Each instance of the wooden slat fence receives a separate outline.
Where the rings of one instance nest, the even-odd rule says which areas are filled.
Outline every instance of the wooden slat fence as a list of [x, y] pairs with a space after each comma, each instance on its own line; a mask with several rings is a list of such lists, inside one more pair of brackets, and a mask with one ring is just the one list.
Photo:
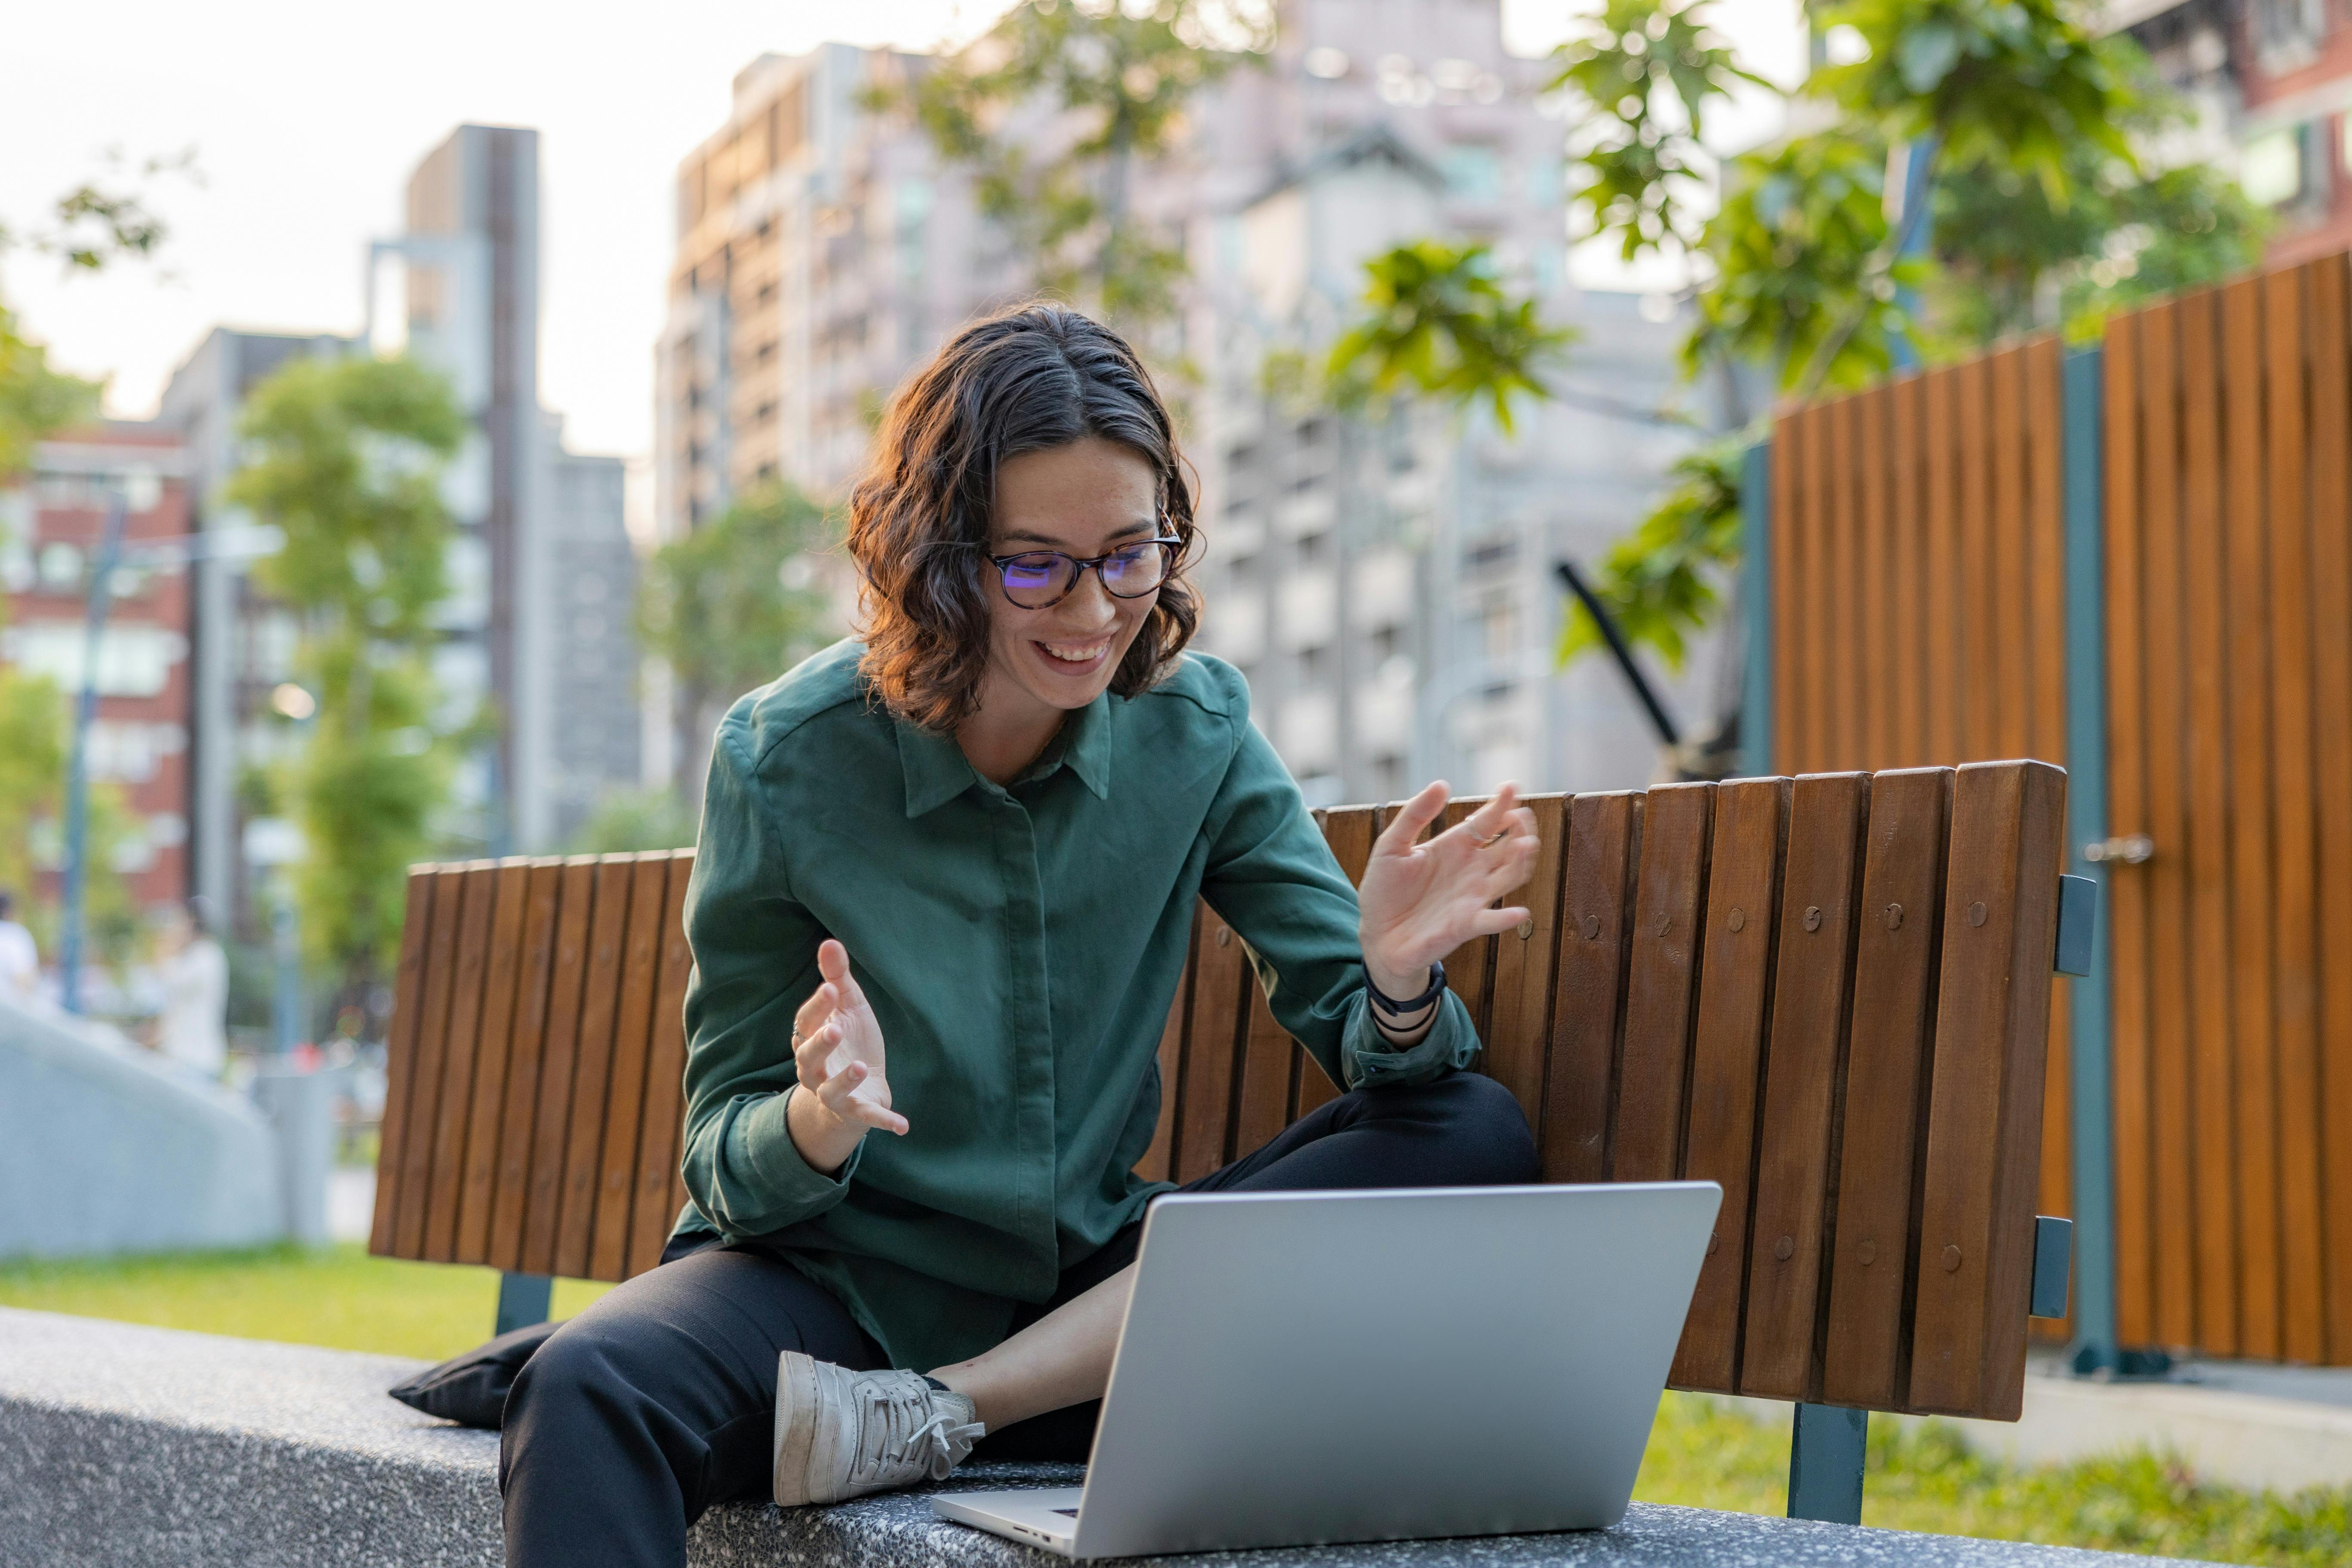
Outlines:
[[[2324, 890], [2352, 884], [2352, 318], [2340, 253], [2189, 293], [2114, 319], [2104, 334], [2102, 480], [2109, 833], [2152, 841], [2146, 864], [2110, 863], [2104, 911], [2111, 956], [2116, 1329], [2122, 1342], [2210, 1354], [2352, 1365], [2352, 906]], [[2066, 758], [2063, 349], [2043, 337], [1971, 361], [1786, 412], [1774, 427], [1770, 491], [1775, 766], [1790, 773], [2019, 754]], [[2053, 1018], [2040, 1188], [2045, 1213], [2072, 1212], [2064, 987]]]
[[2352, 1363], [2352, 913], [2321, 889], [2352, 883], [2352, 351], [2347, 334], [2346, 258], [2339, 254], [2180, 297], [2112, 321], [2105, 337], [2111, 829], [2152, 839], [2152, 859], [2111, 869], [2118, 1324], [2122, 1338], [2228, 1356]]

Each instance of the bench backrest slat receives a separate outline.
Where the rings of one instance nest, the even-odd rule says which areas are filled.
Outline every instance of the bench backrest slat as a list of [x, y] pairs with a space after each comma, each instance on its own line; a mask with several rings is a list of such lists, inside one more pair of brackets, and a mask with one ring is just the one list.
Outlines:
[[1511, 1090], [1532, 1126], [1538, 1124], [1543, 1100], [1544, 1076], [1557, 964], [1565, 843], [1566, 799], [1549, 795], [1528, 802], [1537, 824], [1539, 849], [1527, 886], [1512, 897], [1530, 911], [1519, 930], [1498, 938], [1483, 1069]]
[[1792, 793], [1778, 933], [1773, 1008], [1761, 1111], [1739, 1391], [1790, 1401], [1818, 1397], [1814, 1330], [1822, 1280], [1822, 1239], [1829, 1222], [1830, 1159], [1838, 1117], [1852, 971], [1852, 916], [1862, 862], [1860, 837], [1866, 812], [1868, 780], [1859, 773], [1801, 777]]
[[491, 910], [477, 1032], [477, 1041], [453, 1258], [457, 1262], [479, 1265], [488, 1259], [508, 1077], [512, 1059], [513, 1026], [520, 992], [523, 921], [528, 901], [528, 876], [504, 875], [492, 868], [488, 889]]
[[551, 1013], [553, 1002], [551, 979], [558, 937], [562, 861], [551, 858], [532, 860], [523, 876], [508, 878], [520, 889], [522, 910], [518, 943], [507, 1092], [497, 1129], [496, 1173], [483, 1259], [501, 1268], [522, 1271], [525, 1221], [531, 1194], [531, 1168], [540, 1108], [551, 1099], [568, 1101], [568, 1080], [559, 1089], [550, 1081], [547, 1064], [553, 1048]]
[[1696, 1030], [1694, 1038], [1684, 1178], [1716, 1181], [1725, 1192], [1717, 1224], [1708, 1245], [1671, 1376], [1676, 1386], [1734, 1392], [1747, 1262], [1756, 1117], [1765, 1023], [1769, 1011], [1779, 868], [1790, 784], [1785, 779], [1729, 782], [1717, 786]]
[[568, 1277], [590, 1277], [595, 1206], [602, 1169], [602, 1149], [616, 1052], [615, 1020], [619, 1011], [622, 961], [625, 946], [628, 901], [635, 873], [635, 857], [607, 857], [595, 862], [590, 893], [589, 934], [583, 971], [576, 1075], [565, 1140], [552, 1272]]
[[1910, 1405], [1925, 1411], [2018, 1418], [2025, 1346], [2021, 1327], [2030, 1294], [2057, 884], [2048, 869], [2060, 862], [2064, 815], [2063, 776], [2049, 767], [1977, 765], [1960, 769], [1956, 782], [1927, 1137], [1923, 1165], [1923, 1203]]
[[1608, 1144], [1617, 1048], [1623, 1013], [1625, 928], [1632, 910], [1631, 884], [1639, 832], [1639, 795], [1624, 793], [1576, 795], [1569, 806], [1564, 908], [1557, 964], [1557, 995], [1576, 1005], [1555, 1006], [1542, 1120], [1538, 1130], [1543, 1178], [1549, 1182], [1595, 1182], [1608, 1179]]
[[594, 892], [600, 869], [594, 860], [582, 856], [562, 862], [556, 875], [556, 922], [546, 1007], [547, 1036], [541, 1061], [541, 1087], [531, 1133], [528, 1190], [518, 1271], [535, 1274], [556, 1273], [562, 1210], [573, 1115], [588, 1070], [583, 1034], [593, 947], [592, 928]]
[[620, 1278], [627, 1272], [627, 1246], [651, 1042], [653, 1008], [667, 901], [667, 855], [639, 855], [632, 869], [622, 955], [620, 998], [615, 1014], [612, 1076], [608, 1089], [591, 1242], [592, 1277]]
[[[1726, 1191], [1670, 1379], [1678, 1387], [1887, 1409], [2014, 1418], [2021, 1394], [2064, 780], [2057, 769], [2012, 763], [1531, 798], [1540, 840], [1522, 926], [1448, 955], [1449, 984], [1483, 1028], [1486, 1069], [1528, 1110], [1549, 1180], [1713, 1179]], [[691, 852], [418, 867], [410, 879], [372, 1251], [614, 1280], [653, 1267], [680, 1205], [682, 1002], [692, 963], [682, 923]], [[1188, 1182], [1251, 1150], [1339, 1091], [1276, 1023], [1240, 935], [1203, 902], [1159, 1046], [1162, 1111], [1140, 1173]], [[1341, 870], [1358, 881], [1390, 807], [1355, 806], [1317, 813]]]
[[374, 1194], [369, 1246], [372, 1255], [395, 1255], [397, 1251], [396, 1208], [404, 1171], [404, 1137], [415, 1114], [415, 1099], [411, 1084], [418, 1052], [418, 1041], [431, 921], [432, 875], [411, 871], [395, 981], [396, 1005], [388, 1029], [386, 1100], [379, 1123], [378, 1182]]
[[655, 1266], [686, 1200], [680, 1166], [683, 1127], [684, 999], [692, 971], [692, 958], [684, 926], [685, 895], [692, 863], [678, 858], [670, 864], [661, 925], [646, 1093], [636, 1166], [637, 1189], [632, 1204], [627, 1271], [632, 1275]]
[[1869, 837], [1856, 931], [1856, 968], [1836, 1198], [1839, 1243], [1832, 1265], [1824, 1387], [1825, 1397], [1845, 1404], [1884, 1407], [1901, 1401], [1907, 1381], [1909, 1345], [1903, 1336], [1908, 1259], [1916, 1233], [1917, 1149], [1927, 1110], [1927, 1056], [1939, 935], [1951, 774], [1943, 769], [1880, 772], [1872, 782]]
[[1690, 1043], [1696, 1000], [1700, 928], [1715, 786], [1708, 783], [1654, 787], [1643, 803], [1633, 921], [1612, 1169], [1619, 1180], [1654, 1181], [1679, 1177]]
[[1254, 988], [1244, 947], [1230, 926], [1213, 910], [1203, 910], [1196, 940], [1200, 945], [1178, 1110], [1174, 1181], [1191, 1182], [1224, 1163], [1233, 1100], [1233, 1078], [1248, 989]]

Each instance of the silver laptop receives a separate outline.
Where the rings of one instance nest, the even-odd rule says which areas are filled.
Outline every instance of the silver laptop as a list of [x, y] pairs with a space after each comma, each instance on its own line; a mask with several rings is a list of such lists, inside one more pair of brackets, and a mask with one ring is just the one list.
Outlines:
[[1152, 1206], [1084, 1487], [944, 1493], [928, 1500], [937, 1514], [1076, 1558], [1608, 1527], [1623, 1516], [1721, 1198], [1713, 1182], [1362, 1192], [1171, 1195]]

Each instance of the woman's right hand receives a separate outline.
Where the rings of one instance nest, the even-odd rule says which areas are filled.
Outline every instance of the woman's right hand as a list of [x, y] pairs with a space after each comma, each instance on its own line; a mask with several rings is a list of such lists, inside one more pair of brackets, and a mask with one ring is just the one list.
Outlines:
[[903, 1135], [909, 1123], [892, 1109], [882, 1033], [871, 1007], [851, 973], [845, 948], [837, 940], [827, 939], [819, 946], [818, 962], [824, 982], [795, 1014], [793, 1048], [799, 1091], [790, 1096], [786, 1116], [794, 1144], [812, 1170], [831, 1173], [845, 1163], [869, 1128]]

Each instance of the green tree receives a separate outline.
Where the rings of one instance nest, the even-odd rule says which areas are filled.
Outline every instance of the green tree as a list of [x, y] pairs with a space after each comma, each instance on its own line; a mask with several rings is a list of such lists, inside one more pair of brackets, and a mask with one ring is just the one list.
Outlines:
[[445, 380], [407, 360], [295, 360], [254, 390], [240, 427], [251, 457], [227, 487], [227, 499], [286, 531], [284, 550], [255, 567], [257, 584], [296, 613], [302, 629], [296, 662], [316, 705], [305, 740], [278, 783], [306, 844], [292, 881], [307, 947], [352, 991], [368, 985], [394, 962], [404, 905], [405, 866], [430, 851], [435, 816], [446, 800], [455, 754], [475, 738], [475, 726], [442, 727], [428, 658], [439, 637], [432, 617], [446, 591], [443, 564], [453, 525], [440, 491], [444, 470], [464, 441], [467, 424]]
[[604, 794], [567, 846], [569, 853], [601, 854], [692, 847], [698, 837], [698, 822], [691, 810], [675, 789], [656, 787], [646, 789], [614, 789]]
[[[980, 212], [1007, 236], [1024, 260], [1032, 287], [1061, 296], [1139, 338], [1175, 314], [1178, 287], [1188, 271], [1180, 235], [1136, 210], [1130, 196], [1137, 167], [1167, 158], [1181, 143], [1193, 95], [1272, 45], [1271, 12], [1244, 3], [1160, 0], [1147, 10], [1108, 0], [1022, 0], [975, 44], [870, 97], [875, 106], [908, 111], [945, 163], [970, 171]], [[1045, 136], [1014, 134], [1024, 117], [1043, 113], [1055, 121]]]
[[[2256, 259], [2263, 224], [2228, 178], [2208, 168], [2145, 168], [2134, 149], [2157, 141], [2184, 115], [2127, 37], [2092, 36], [2068, 0], [1812, 0], [1806, 12], [1815, 28], [1852, 28], [1861, 58], [1811, 74], [1791, 120], [1819, 127], [1729, 160], [1719, 172], [1720, 204], [1701, 221], [1694, 198], [1707, 162], [1697, 133], [1713, 105], [1748, 76], [1706, 26], [1706, 0], [1612, 0], [1560, 53], [1556, 86], [1581, 99], [1589, 179], [1575, 205], [1591, 229], [1616, 238], [1625, 257], [1679, 250], [1694, 260], [1695, 327], [1683, 349], [1685, 374], [1761, 363], [1800, 398], [1886, 374], [1903, 346], [1929, 361], [1972, 353], [2004, 334], [2031, 328], [2093, 331], [2107, 313], [2150, 293], [2213, 280]], [[1673, 489], [1604, 561], [1596, 587], [1635, 637], [1678, 662], [1683, 637], [1717, 611], [1718, 595], [1696, 590], [1738, 563], [1738, 489], [1725, 480], [1750, 431], [1685, 463]], [[1916, 146], [1918, 190], [1888, 192], [1888, 170]], [[1597, 640], [1572, 608], [1560, 651], [1569, 658]]]
[[831, 630], [827, 599], [816, 578], [815, 560], [833, 544], [832, 526], [824, 510], [795, 487], [776, 483], [745, 494], [715, 516], [653, 553], [640, 584], [635, 623], [641, 646], [668, 663], [680, 689], [683, 709], [699, 726], [714, 707], [774, 679], [822, 644]]
[[1478, 243], [1458, 246], [1426, 238], [1394, 247], [1368, 260], [1360, 317], [1332, 343], [1322, 374], [1342, 407], [1357, 407], [1408, 391], [1464, 410], [1483, 403], [1507, 436], [1515, 432], [1514, 405], [1522, 397], [1540, 402], [1551, 395], [1541, 371], [1573, 342], [1573, 331], [1543, 323], [1532, 298], [1514, 298], [1499, 277], [1488, 245]]

